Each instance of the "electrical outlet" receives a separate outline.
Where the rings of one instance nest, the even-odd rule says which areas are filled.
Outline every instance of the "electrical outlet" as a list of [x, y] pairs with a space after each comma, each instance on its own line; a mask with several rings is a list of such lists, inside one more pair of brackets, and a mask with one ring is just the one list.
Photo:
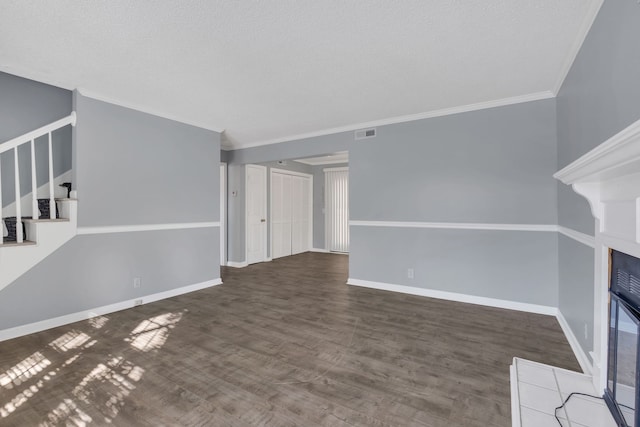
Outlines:
[[139, 288], [141, 285], [141, 278], [137, 277], [133, 279], [133, 287], [135, 288]]
[[584, 337], [586, 341], [588, 338], [588, 326], [586, 322], [584, 325]]
[[134, 307], [137, 306], [141, 306], [143, 304], [143, 300], [142, 299], [138, 299], [134, 301]]
[[409, 279], [413, 279], [414, 277], [414, 270], [413, 268], [409, 268], [407, 271], [407, 276]]

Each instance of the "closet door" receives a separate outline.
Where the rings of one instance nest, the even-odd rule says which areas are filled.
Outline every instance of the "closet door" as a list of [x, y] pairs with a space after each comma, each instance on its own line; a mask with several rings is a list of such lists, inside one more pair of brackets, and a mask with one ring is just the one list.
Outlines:
[[292, 254], [302, 253], [310, 250], [310, 241], [309, 236], [311, 231], [310, 212], [311, 207], [310, 202], [310, 179], [298, 176], [293, 176], [292, 193]]
[[292, 184], [291, 176], [286, 174], [272, 173], [272, 180], [271, 193], [272, 215], [271, 219], [272, 229], [272, 257], [273, 259], [285, 256], [291, 255], [291, 205], [292, 201], [290, 196]]

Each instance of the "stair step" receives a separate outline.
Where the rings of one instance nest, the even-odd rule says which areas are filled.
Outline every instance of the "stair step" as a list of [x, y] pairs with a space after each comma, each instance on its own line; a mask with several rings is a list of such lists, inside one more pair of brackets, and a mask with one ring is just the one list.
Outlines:
[[[40, 218], [49, 218], [50, 216], [50, 199], [40, 198], [38, 200], [38, 207], [40, 214]], [[53, 204], [55, 204], [56, 212], [55, 217], [59, 219], [59, 211], [56, 203]]]
[[27, 246], [31, 246], [36, 245], [36, 242], [28, 240], [24, 240], [23, 242], [19, 243], [17, 243], [14, 239], [13, 241], [9, 241], [5, 240], [0, 246], [0, 248], [5, 247], [14, 247]]
[[69, 222], [69, 219], [65, 218], [56, 218], [52, 219], [46, 218], [35, 219], [27, 218], [23, 218], [23, 222], [26, 223], [37, 223], [58, 222]]

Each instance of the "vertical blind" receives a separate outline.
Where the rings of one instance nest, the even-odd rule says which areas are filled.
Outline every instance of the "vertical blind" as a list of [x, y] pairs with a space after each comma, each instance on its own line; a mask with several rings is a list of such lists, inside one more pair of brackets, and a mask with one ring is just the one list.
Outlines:
[[325, 169], [325, 207], [326, 229], [326, 246], [329, 251], [340, 252], [349, 252], [349, 229], [348, 222], [349, 218], [348, 195], [348, 169], [345, 168]]

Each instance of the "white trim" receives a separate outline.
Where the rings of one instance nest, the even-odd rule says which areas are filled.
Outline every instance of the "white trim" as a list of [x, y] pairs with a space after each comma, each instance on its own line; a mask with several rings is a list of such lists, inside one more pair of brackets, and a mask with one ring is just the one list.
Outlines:
[[555, 316], [559, 310], [555, 307], [525, 303], [463, 294], [437, 290], [378, 282], [349, 278], [346, 284], [351, 285], [364, 287], [407, 294], [427, 297], [480, 305], [507, 309]]
[[238, 262], [232, 261], [227, 261], [227, 265], [228, 267], [239, 268], [243, 268], [248, 266], [248, 263], [245, 261]]
[[517, 364], [515, 356], [512, 363], [510, 366], [510, 379], [511, 401], [512, 427], [521, 427], [520, 402], [518, 382], [518, 377], [516, 365]]
[[220, 230], [219, 234], [220, 240], [220, 265], [222, 266], [226, 265], [227, 259], [227, 229], [226, 225], [227, 217], [227, 180], [228, 170], [226, 162], [221, 162], [220, 166]]
[[531, 231], [558, 232], [558, 227], [554, 224], [507, 224], [471, 223], [455, 223], [433, 222], [392, 221], [372, 221], [350, 220], [348, 225], [353, 226], [386, 227], [409, 228], [447, 229], [489, 230], [508, 231]]
[[335, 172], [348, 171], [349, 169], [349, 167], [347, 166], [345, 167], [339, 167], [327, 168], [323, 168], [323, 172]]
[[563, 226], [558, 226], [558, 231], [559, 233], [576, 241], [590, 247], [595, 248], [595, 237]]
[[395, 117], [367, 122], [359, 123], [316, 131], [279, 138], [243, 144], [237, 144], [233, 146], [232, 150], [236, 150], [304, 139], [357, 130], [365, 128], [395, 124], [468, 112], [522, 103], [547, 99], [554, 98], [555, 94], [549, 90], [535, 93], [489, 101], [430, 111], [409, 115]]
[[70, 115], [34, 130], [0, 144], [0, 153], [8, 151], [32, 140], [43, 136], [68, 125], [75, 126], [76, 122], [76, 113], [74, 110]]
[[585, 40], [587, 35], [593, 24], [604, 1], [605, 0], [599, 0], [591, 2], [590, 6], [579, 29], [575, 39], [561, 68], [559, 77], [552, 90], [554, 94], [558, 94]]
[[76, 88], [77, 92], [83, 96], [95, 100], [108, 103], [158, 117], [178, 122], [184, 124], [216, 132], [221, 134], [226, 129], [219, 127], [213, 126], [206, 124], [185, 119], [175, 115], [159, 111], [152, 108], [109, 97], [83, 88]]
[[285, 174], [307, 178], [313, 178], [313, 175], [311, 174], [300, 172], [282, 169], [276, 168], [268, 168], [270, 169], [270, 173], [276, 173]]
[[220, 221], [216, 221], [214, 222], [204, 222], [182, 223], [152, 224], [124, 225], [108, 226], [86, 227], [78, 227], [77, 232], [78, 235], [109, 234], [114, 233], [140, 232], [147, 231], [173, 230], [180, 229], [207, 228], [220, 227]]
[[559, 323], [561, 328], [565, 335], [580, 365], [583, 372], [588, 375], [592, 375], [593, 368], [589, 358], [580, 345], [577, 339], [568, 323], [559, 309], [557, 309], [556, 317]]
[[222, 280], [218, 278], [207, 281], [145, 296], [142, 296], [108, 305], [90, 309], [58, 317], [16, 327], [3, 330], [0, 331], [0, 341], [3, 341], [72, 323], [89, 319], [97, 316], [109, 314], [118, 311], [131, 308], [136, 305], [136, 301], [143, 300], [145, 304], [200, 290], [210, 287], [222, 284]]
[[593, 248], [595, 248], [595, 237], [566, 227], [552, 224], [548, 225], [544, 224], [504, 224], [472, 223], [449, 223], [427, 222], [393, 221], [369, 221], [351, 220], [348, 225], [353, 226], [385, 227], [406, 228], [445, 229], [484, 230], [503, 231], [529, 231], [552, 232], [557, 232], [578, 242]]
[[329, 253], [331, 252], [326, 249], [316, 248], [312, 248], [311, 247], [310, 252], [321, 253]]

